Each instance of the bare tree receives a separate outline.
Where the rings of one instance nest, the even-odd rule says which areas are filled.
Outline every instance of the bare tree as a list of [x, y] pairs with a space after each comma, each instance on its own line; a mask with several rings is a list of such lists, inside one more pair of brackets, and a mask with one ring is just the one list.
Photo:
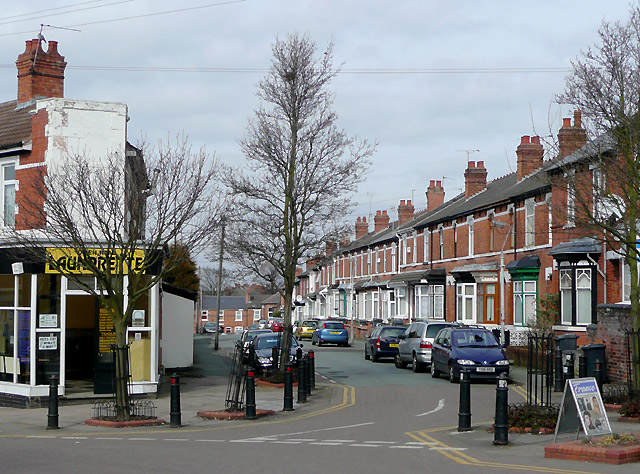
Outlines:
[[263, 103], [248, 124], [246, 136], [239, 142], [248, 162], [245, 168], [236, 170], [227, 181], [235, 197], [236, 212], [230, 239], [233, 256], [238, 263], [271, 284], [279, 286], [284, 302], [285, 333], [283, 353], [288, 353], [290, 341], [292, 300], [297, 268], [302, 259], [317, 255], [327, 241], [335, 241], [346, 232], [342, 219], [351, 204], [351, 194], [366, 172], [376, 145], [350, 137], [336, 126], [337, 116], [331, 109], [334, 97], [327, 87], [338, 72], [332, 68], [332, 44], [316, 58], [317, 47], [309, 37], [291, 33], [285, 40], [276, 39], [272, 48], [273, 56], [270, 72], [259, 82], [257, 95]]
[[[182, 259], [196, 254], [207, 247], [209, 236], [215, 231], [223, 205], [218, 187], [218, 166], [215, 160], [203, 151], [193, 152], [186, 137], [179, 137], [173, 145], [168, 142], [155, 150], [147, 149], [144, 158], [142, 151], [128, 145], [126, 154], [116, 153], [106, 157], [96, 157], [86, 153], [70, 155], [62, 161], [34, 169], [30, 180], [24, 183], [30, 191], [20, 204], [20, 215], [24, 217], [25, 228], [12, 231], [11, 237], [38, 258], [46, 258], [48, 266], [68, 278], [96, 298], [113, 323], [116, 344], [120, 349], [127, 345], [127, 329], [138, 300], [165, 276], [184, 263]], [[126, 402], [128, 373], [124, 373], [126, 366], [116, 359], [116, 402], [118, 419], [125, 420], [131, 416]], [[186, 252], [167, 252], [170, 245], [178, 244]]]
[[598, 231], [598, 236], [621, 254], [630, 269], [632, 328], [640, 329], [640, 287], [638, 283], [638, 237], [640, 218], [640, 8], [636, 6], [630, 10], [630, 18], [626, 24], [603, 22], [599, 31], [599, 43], [583, 52], [572, 62], [573, 72], [567, 79], [565, 90], [558, 98], [559, 103], [570, 104], [582, 111], [594, 137], [583, 150], [585, 167], [576, 169], [575, 164], [565, 163], [573, 168], [566, 173], [570, 198], [575, 204], [568, 209], [569, 217], [575, 220], [575, 225], [584, 225]]

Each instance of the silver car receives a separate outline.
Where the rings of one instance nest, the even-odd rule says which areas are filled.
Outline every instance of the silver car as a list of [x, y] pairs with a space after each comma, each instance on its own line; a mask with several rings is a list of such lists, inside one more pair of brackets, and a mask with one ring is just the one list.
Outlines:
[[427, 366], [431, 364], [431, 352], [434, 339], [438, 332], [445, 327], [453, 325], [452, 323], [441, 321], [428, 321], [424, 322], [414, 322], [408, 327], [403, 335], [399, 336], [398, 352], [395, 358], [395, 366], [398, 368], [405, 368], [408, 364], [412, 364], [412, 368], [414, 372], [421, 372]]

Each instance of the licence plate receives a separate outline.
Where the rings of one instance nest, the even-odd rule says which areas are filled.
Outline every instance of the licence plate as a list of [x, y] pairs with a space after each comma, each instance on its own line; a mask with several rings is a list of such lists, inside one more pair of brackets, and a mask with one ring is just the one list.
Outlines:
[[342, 332], [338, 331], [330, 331], [330, 334], [339, 334]]
[[391, 343], [393, 344], [389, 344], [389, 347], [393, 347], [396, 348], [400, 345], [399, 344], [395, 344]]
[[488, 373], [494, 373], [495, 371], [495, 367], [477, 367], [476, 370], [477, 372]]

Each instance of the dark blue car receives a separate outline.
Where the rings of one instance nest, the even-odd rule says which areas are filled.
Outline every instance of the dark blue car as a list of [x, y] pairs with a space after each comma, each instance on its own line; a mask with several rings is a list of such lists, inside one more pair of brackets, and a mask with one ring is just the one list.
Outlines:
[[449, 374], [449, 381], [453, 383], [459, 380], [461, 369], [468, 370], [472, 378], [494, 378], [503, 373], [509, 374], [509, 362], [503, 347], [499, 344], [492, 332], [482, 327], [453, 326], [440, 330], [433, 344], [432, 353], [431, 376], [437, 378], [441, 372]]
[[373, 362], [377, 362], [380, 358], [395, 358], [398, 351], [399, 336], [405, 333], [406, 328], [401, 326], [377, 326], [365, 342], [364, 357], [367, 360], [371, 359]]

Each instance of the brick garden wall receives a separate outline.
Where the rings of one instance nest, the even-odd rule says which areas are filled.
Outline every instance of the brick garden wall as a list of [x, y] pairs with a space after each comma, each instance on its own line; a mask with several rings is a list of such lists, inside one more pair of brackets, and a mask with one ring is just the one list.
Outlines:
[[605, 304], [598, 306], [597, 315], [597, 325], [592, 325], [588, 327], [587, 334], [588, 343], [600, 343], [606, 346], [605, 353], [607, 361], [607, 368], [609, 379], [612, 383], [617, 382], [627, 382], [628, 358], [625, 333], [624, 329], [630, 329], [630, 306], [622, 304]]

